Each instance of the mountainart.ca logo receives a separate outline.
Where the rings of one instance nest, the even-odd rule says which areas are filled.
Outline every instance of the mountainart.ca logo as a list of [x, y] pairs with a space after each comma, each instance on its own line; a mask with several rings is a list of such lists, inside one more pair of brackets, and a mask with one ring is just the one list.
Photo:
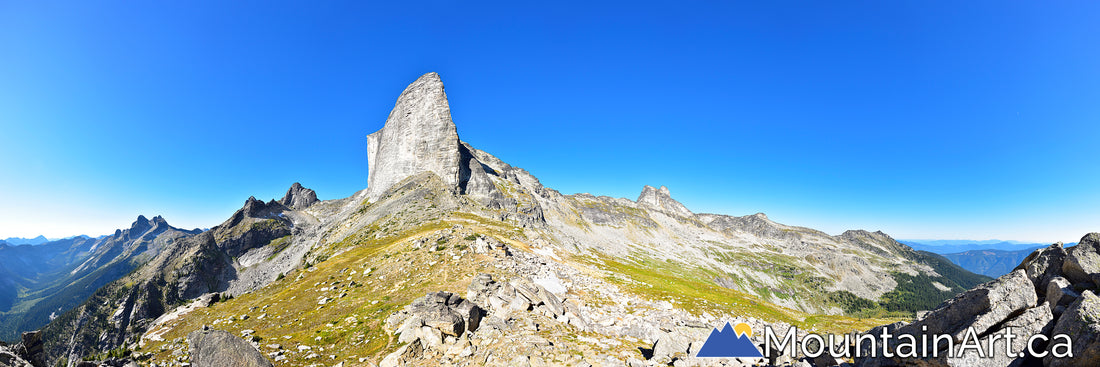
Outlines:
[[751, 326], [744, 323], [740, 323], [732, 327], [728, 321], [721, 331], [714, 328], [695, 357], [757, 358], [763, 357], [762, 353], [756, 347], [749, 338], [751, 337], [753, 332]]

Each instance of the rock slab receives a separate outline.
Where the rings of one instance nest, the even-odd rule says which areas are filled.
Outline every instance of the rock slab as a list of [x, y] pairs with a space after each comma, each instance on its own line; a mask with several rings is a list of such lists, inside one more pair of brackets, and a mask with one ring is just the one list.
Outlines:
[[1059, 318], [1051, 333], [1053, 335], [1063, 334], [1069, 336], [1073, 342], [1072, 346], [1073, 358], [1056, 358], [1051, 354], [1044, 358], [1044, 365], [1051, 367], [1074, 366], [1100, 366], [1100, 298], [1090, 291], [1084, 291], [1081, 296], [1069, 306]]
[[191, 365], [195, 366], [212, 367], [273, 367], [272, 363], [263, 357], [262, 353], [246, 341], [228, 332], [220, 330], [200, 330], [189, 333], [187, 338], [190, 344]]

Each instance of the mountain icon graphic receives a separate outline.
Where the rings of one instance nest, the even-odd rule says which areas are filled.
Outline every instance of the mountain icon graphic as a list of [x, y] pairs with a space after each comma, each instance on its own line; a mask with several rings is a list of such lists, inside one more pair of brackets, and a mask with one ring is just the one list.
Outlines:
[[757, 349], [749, 338], [745, 333], [738, 334], [728, 321], [720, 332], [717, 328], [713, 329], [702, 347], [695, 357], [721, 357], [744, 358], [754, 358], [763, 357], [762, 353]]

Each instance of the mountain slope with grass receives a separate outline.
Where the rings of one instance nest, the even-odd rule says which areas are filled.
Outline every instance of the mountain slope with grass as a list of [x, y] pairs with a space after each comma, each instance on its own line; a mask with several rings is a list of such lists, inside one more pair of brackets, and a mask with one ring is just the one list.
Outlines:
[[90, 298], [41, 330], [44, 352], [37, 356], [49, 365], [73, 365], [81, 359], [125, 358], [162, 367], [188, 364], [188, 334], [204, 328], [226, 330], [243, 337], [279, 365], [541, 365], [545, 364], [656, 365], [690, 360], [712, 327], [733, 319], [756, 327], [796, 325], [805, 330], [844, 332], [907, 318], [987, 279], [962, 270], [939, 256], [915, 251], [880, 232], [854, 230], [833, 236], [817, 230], [777, 223], [761, 213], [743, 216], [695, 213], [671, 197], [669, 188], [645, 186], [637, 199], [562, 193], [544, 186], [531, 174], [459, 140], [439, 75], [429, 72], [403, 90], [382, 129], [368, 136], [369, 187], [345, 199], [318, 201], [314, 192], [295, 184], [281, 200], [264, 203], [251, 197], [226, 223], [173, 241], [123, 278], [98, 289]]

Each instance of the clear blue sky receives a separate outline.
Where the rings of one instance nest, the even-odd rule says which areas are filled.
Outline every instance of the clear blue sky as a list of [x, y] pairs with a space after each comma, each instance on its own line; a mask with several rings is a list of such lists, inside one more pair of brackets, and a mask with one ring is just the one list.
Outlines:
[[1100, 3], [1093, 1], [1013, 1], [721, 2], [660, 5], [540, 2], [508, 2], [482, 6], [459, 2], [399, 2], [163, 1], [0, 2], [0, 236], [103, 234], [128, 225], [139, 214], [160, 215], [180, 227], [210, 227], [226, 219], [249, 196], [278, 198], [295, 180], [317, 190], [321, 199], [343, 198], [366, 186], [365, 136], [381, 127], [399, 92], [423, 72], [441, 73], [462, 139], [532, 173], [558, 191], [635, 198], [643, 185], [666, 185], [690, 210], [742, 215], [765, 211], [773, 220], [837, 233], [852, 228], [883, 230], [897, 238], [1000, 239], [1071, 242], [1100, 227]]

